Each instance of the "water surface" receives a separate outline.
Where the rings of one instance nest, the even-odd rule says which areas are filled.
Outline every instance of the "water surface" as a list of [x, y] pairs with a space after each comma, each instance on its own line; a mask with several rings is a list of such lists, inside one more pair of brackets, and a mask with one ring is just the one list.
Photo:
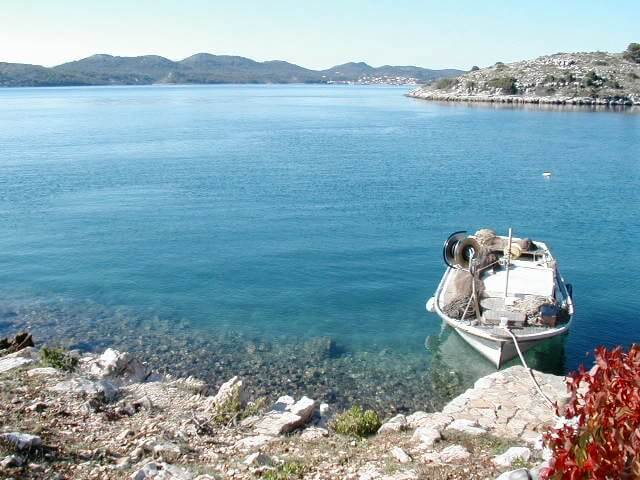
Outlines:
[[[288, 86], [184, 86], [0, 89], [0, 334], [31, 327], [38, 340], [91, 350], [109, 345], [136, 351], [150, 361], [169, 363], [174, 373], [195, 373], [217, 383], [236, 372], [250, 377], [256, 395], [303, 392], [344, 405], [357, 400], [384, 409], [432, 408], [491, 367], [449, 332], [423, 307], [442, 275], [441, 243], [452, 230], [490, 227], [548, 241], [565, 276], [574, 286], [577, 308], [576, 322], [563, 348], [552, 347], [531, 353], [531, 360], [554, 372], [575, 368], [596, 345], [628, 344], [638, 339], [639, 227], [640, 114], [569, 109], [495, 108], [431, 103], [404, 97], [402, 87]], [[540, 175], [547, 169], [554, 174], [548, 181]]]

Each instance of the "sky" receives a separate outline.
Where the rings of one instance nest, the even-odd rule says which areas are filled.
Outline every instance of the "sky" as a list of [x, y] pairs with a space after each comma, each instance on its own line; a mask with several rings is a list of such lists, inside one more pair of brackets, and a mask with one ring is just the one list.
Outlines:
[[558, 52], [589, 51], [601, 50], [615, 52], [623, 51], [630, 42], [640, 42], [640, 0], [622, 0], [613, 2], [564, 0], [527, 2], [479, 0], [438, 1], [424, 0], [233, 0], [0, 0], [0, 61], [51, 66], [99, 53], [127, 56], [154, 54], [177, 60], [199, 52], [239, 55], [260, 61], [276, 59], [288, 61], [309, 68], [322, 69], [351, 61], [364, 61], [372, 65], [413, 65], [430, 68], [469, 68], [473, 65], [487, 66], [499, 61], [510, 62]]

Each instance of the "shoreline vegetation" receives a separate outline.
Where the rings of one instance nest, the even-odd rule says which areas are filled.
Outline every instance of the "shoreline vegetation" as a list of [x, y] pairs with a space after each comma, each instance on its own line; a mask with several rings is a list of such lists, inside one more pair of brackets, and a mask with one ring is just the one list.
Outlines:
[[631, 43], [624, 53], [591, 52], [573, 53], [560, 53], [539, 57], [535, 59], [507, 64], [500, 62], [486, 68], [475, 67], [470, 71], [458, 77], [435, 80], [410, 92], [407, 96], [420, 99], [451, 102], [474, 102], [520, 104], [591, 106], [632, 106], [640, 104], [640, 44]]
[[[180, 378], [161, 374], [132, 355], [109, 348], [100, 354], [33, 346], [30, 334], [24, 333], [0, 343], [0, 474], [16, 478], [130, 478], [136, 480], [156, 478], [209, 480], [226, 478], [279, 480], [314, 479], [392, 480], [470, 478], [511, 478], [515, 469], [536, 477], [550, 457], [541, 440], [544, 428], [554, 423], [554, 415], [532, 387], [526, 369], [517, 366], [485, 376], [438, 412], [419, 411], [382, 418], [373, 410], [362, 410], [357, 404], [345, 411], [338, 411], [335, 406], [303, 396], [293, 398], [285, 392], [274, 403], [250, 396], [242, 378], [235, 376], [217, 387], [194, 377]], [[545, 394], [561, 405], [568, 401], [563, 377], [535, 372]]]

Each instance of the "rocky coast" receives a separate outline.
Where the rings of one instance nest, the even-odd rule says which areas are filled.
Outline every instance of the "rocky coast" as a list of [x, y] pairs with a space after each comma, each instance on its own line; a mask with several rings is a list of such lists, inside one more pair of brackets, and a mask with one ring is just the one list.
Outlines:
[[615, 54], [603, 52], [584, 52], [582, 53], [561, 53], [539, 57], [535, 59], [506, 64], [500, 61], [486, 68], [476, 68], [458, 77], [442, 79], [416, 89], [408, 93], [409, 97], [435, 101], [482, 102], [505, 104], [567, 105], [602, 107], [627, 107], [640, 104], [640, 63], [630, 60], [623, 54]]
[[[128, 353], [109, 348], [99, 353], [64, 352], [32, 346], [31, 337], [26, 335], [0, 346], [0, 478], [53, 479], [248, 479], [263, 478], [268, 480], [299, 479], [407, 480], [412, 479], [535, 479], [549, 456], [542, 443], [542, 432], [558, 420], [534, 387], [525, 368], [517, 366], [485, 376], [438, 411], [389, 415], [374, 435], [363, 438], [337, 434], [332, 421], [339, 412], [337, 406], [283, 390], [275, 403], [252, 397], [241, 377], [235, 376], [216, 386], [194, 377], [179, 378], [163, 372]], [[563, 377], [535, 372], [543, 392], [560, 406], [567, 399]]]

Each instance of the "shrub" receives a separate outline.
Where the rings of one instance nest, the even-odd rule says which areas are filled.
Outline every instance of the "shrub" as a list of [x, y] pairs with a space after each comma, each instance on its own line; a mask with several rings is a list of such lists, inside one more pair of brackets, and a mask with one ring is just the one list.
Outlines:
[[456, 79], [450, 78], [444, 78], [437, 80], [435, 84], [435, 88], [440, 90], [449, 89], [453, 87], [458, 83]]
[[513, 94], [517, 93], [516, 79], [511, 77], [501, 77], [492, 79], [488, 82], [489, 86], [495, 88], [499, 88], [506, 94]]
[[629, 45], [623, 54], [623, 58], [626, 60], [637, 63], [640, 63], [640, 43], [630, 43]]
[[277, 466], [274, 470], [269, 470], [261, 477], [266, 480], [289, 480], [302, 478], [307, 469], [302, 463], [291, 461]]
[[43, 347], [41, 351], [41, 362], [43, 365], [66, 371], [72, 371], [76, 369], [78, 363], [78, 359], [70, 354], [62, 348], [53, 348]]
[[355, 405], [348, 410], [336, 416], [331, 424], [331, 428], [338, 433], [358, 437], [363, 437], [374, 434], [380, 428], [381, 424], [380, 418], [376, 412], [372, 410], [368, 410], [364, 411], [360, 406]]
[[635, 345], [626, 353], [619, 347], [610, 351], [601, 347], [595, 351], [595, 367], [590, 371], [585, 371], [584, 367], [569, 376], [567, 384], [571, 396], [564, 416], [572, 422], [551, 431], [545, 435], [545, 443], [554, 452], [550, 467], [543, 472], [543, 478], [555, 480], [566, 478], [575, 479], [640, 478], [640, 345]]

